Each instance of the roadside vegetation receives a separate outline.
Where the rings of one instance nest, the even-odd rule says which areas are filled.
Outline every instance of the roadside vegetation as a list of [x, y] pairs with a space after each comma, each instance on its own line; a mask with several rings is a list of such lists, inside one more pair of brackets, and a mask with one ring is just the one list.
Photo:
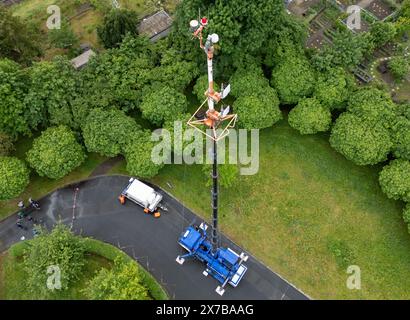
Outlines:
[[[11, 299], [15, 300], [28, 299], [55, 299], [130, 300], [167, 299], [167, 295], [158, 283], [148, 273], [126, 254], [112, 246], [90, 238], [83, 238], [73, 235], [65, 225], [58, 224], [50, 233], [42, 230], [39, 236], [31, 240], [18, 243], [11, 247], [7, 252], [2, 254], [0, 260], [0, 299]], [[49, 289], [46, 284], [51, 273], [55, 273], [54, 269], [48, 274], [44, 268], [57, 265], [61, 270], [61, 288]], [[49, 282], [55, 285], [57, 282]]]

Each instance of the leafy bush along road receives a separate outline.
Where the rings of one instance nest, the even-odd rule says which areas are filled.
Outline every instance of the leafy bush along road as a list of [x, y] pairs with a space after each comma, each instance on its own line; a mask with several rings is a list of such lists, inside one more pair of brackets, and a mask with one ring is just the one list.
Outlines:
[[[83, 261], [83, 267], [78, 280], [71, 284], [68, 289], [60, 292], [58, 291], [51, 294], [46, 292], [48, 298], [57, 299], [138, 299], [147, 298], [159, 300], [164, 300], [168, 299], [167, 294], [151, 275], [142, 268], [138, 266], [136, 262], [123, 252], [111, 245], [91, 238], [75, 238], [72, 240], [81, 242], [81, 248], [85, 254]], [[12, 246], [0, 259], [0, 299], [36, 299], [40, 298], [38, 292], [31, 293], [27, 291], [26, 282], [20, 280], [27, 277], [26, 269], [28, 265], [23, 260], [26, 252], [30, 252], [34, 243], [32, 239], [31, 241], [20, 242]], [[122, 287], [118, 290], [113, 290], [111, 286], [99, 289], [98, 296], [94, 295], [92, 289], [98, 286], [99, 281], [95, 274], [109, 274], [111, 284], [116, 283], [116, 280], [124, 280], [127, 282], [120, 282]], [[136, 295], [134, 291], [135, 287], [140, 288], [141, 283], [145, 288], [144, 295]], [[125, 268], [130, 272], [124, 273], [117, 273], [113, 268], [113, 263], [121, 272], [121, 268]], [[134, 280], [135, 286], [129, 286], [126, 284]], [[37, 244], [38, 248], [42, 244]]]

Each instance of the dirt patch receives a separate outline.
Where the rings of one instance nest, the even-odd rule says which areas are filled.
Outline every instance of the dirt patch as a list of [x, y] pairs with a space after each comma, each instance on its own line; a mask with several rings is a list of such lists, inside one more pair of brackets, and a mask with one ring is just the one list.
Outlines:
[[365, 9], [371, 13], [379, 19], [382, 20], [391, 15], [394, 11], [390, 6], [383, 1], [381, 0], [375, 0], [368, 6]]

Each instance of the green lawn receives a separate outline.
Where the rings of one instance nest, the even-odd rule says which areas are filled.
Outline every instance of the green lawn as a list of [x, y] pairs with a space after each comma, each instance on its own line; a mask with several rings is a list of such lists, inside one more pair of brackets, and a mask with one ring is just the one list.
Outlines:
[[[410, 299], [410, 237], [401, 216], [402, 205], [398, 202], [388, 200], [379, 187], [377, 178], [380, 167], [359, 167], [348, 161], [329, 146], [327, 135], [301, 136], [283, 121], [273, 128], [262, 131], [260, 139], [261, 155], [259, 173], [255, 176], [241, 177], [236, 186], [228, 190], [221, 190], [221, 229], [236, 242], [248, 250], [266, 264], [312, 297], [319, 299], [335, 298], [340, 299]], [[153, 181], [172, 193], [194, 211], [209, 219], [211, 214], [209, 189], [205, 185], [205, 178], [199, 166], [168, 165]], [[356, 263], [362, 270], [362, 289], [354, 291], [346, 289], [346, 266]], [[124, 173], [124, 164], [119, 164], [111, 173]], [[172, 190], [166, 185], [167, 181], [173, 185]]]
[[[33, 197], [35, 199], [39, 198], [54, 190], [67, 184], [87, 178], [96, 167], [107, 159], [107, 158], [91, 152], [87, 157], [86, 161], [78, 168], [63, 178], [58, 180], [54, 180], [38, 176], [33, 169], [31, 172], [30, 183], [23, 193], [14, 199], [6, 201], [0, 201], [0, 220], [1, 220], [17, 210], [17, 204], [21, 198], [27, 201], [29, 197]], [[23, 137], [16, 145], [16, 150], [13, 154], [20, 159], [25, 159], [25, 153], [31, 148], [32, 142], [34, 137], [28, 138]]]

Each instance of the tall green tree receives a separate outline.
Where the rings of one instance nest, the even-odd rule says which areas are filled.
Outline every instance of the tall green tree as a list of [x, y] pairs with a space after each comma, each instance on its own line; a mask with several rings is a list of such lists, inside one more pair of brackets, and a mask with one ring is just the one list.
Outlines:
[[24, 100], [28, 90], [29, 82], [26, 71], [21, 68], [17, 63], [7, 59], [2, 59], [0, 62], [0, 132], [8, 134], [15, 138], [20, 134], [29, 134], [31, 130], [31, 113], [30, 106], [25, 105]]
[[142, 114], [142, 116], [153, 124], [158, 126], [162, 125], [166, 121], [177, 120], [179, 116], [187, 110], [187, 101], [185, 96], [174, 89], [165, 85], [164, 87], [158, 89], [155, 87], [144, 97], [140, 107]]
[[0, 59], [5, 58], [11, 59], [19, 63], [30, 64], [33, 59], [40, 56], [43, 53], [40, 45], [41, 41], [39, 39], [40, 31], [35, 29], [28, 21], [23, 21], [18, 17], [12, 15], [11, 11], [0, 4]]
[[330, 145], [334, 148], [348, 159], [359, 165], [370, 165], [385, 161], [393, 146], [393, 142], [389, 131], [380, 123], [365, 120], [349, 112], [345, 112], [339, 117], [332, 129], [330, 140]]
[[388, 165], [384, 167], [379, 176], [379, 182], [381, 187], [383, 191], [389, 198], [397, 200], [402, 200], [410, 202], [410, 161], [402, 159], [397, 159], [392, 161]]
[[271, 85], [277, 90], [281, 103], [286, 104], [296, 104], [301, 98], [308, 97], [312, 95], [316, 80], [316, 75], [308, 60], [303, 54], [299, 56], [288, 56], [272, 70], [272, 78]]
[[397, 32], [394, 23], [381, 21], [380, 21], [373, 23], [370, 29], [370, 34], [371, 40], [376, 48], [383, 46], [394, 38]]
[[341, 67], [351, 69], [357, 66], [368, 49], [369, 45], [369, 39], [363, 35], [355, 35], [349, 30], [343, 30], [345, 31], [340, 31], [335, 34], [332, 40], [332, 44], [328, 44], [320, 51], [313, 56], [313, 62], [317, 69], [322, 70], [328, 69], [334, 67]]
[[106, 111], [98, 108], [91, 111], [86, 120], [83, 130], [83, 135], [85, 146], [89, 152], [96, 152], [106, 156], [113, 157], [121, 153], [130, 135], [133, 135], [140, 128], [136, 123], [134, 119], [125, 115], [122, 111], [114, 109], [108, 110]]
[[[27, 290], [39, 299], [48, 299], [53, 298], [56, 289], [63, 291], [69, 289], [73, 282], [79, 279], [82, 274], [82, 271], [85, 265], [85, 247], [82, 239], [73, 235], [73, 233], [67, 227], [62, 224], [57, 224], [50, 233], [45, 230], [41, 231], [40, 235], [30, 242], [30, 244], [24, 254], [25, 281], [27, 285]], [[54, 282], [50, 283], [55, 286], [47, 286], [49, 276], [59, 271], [61, 288], [58, 288], [58, 284]]]
[[44, 61], [39, 63], [35, 63], [29, 70], [30, 80], [30, 88], [25, 98], [24, 102], [31, 113], [30, 119], [32, 127], [36, 128], [39, 125], [45, 126], [52, 125], [66, 125], [75, 128], [76, 126], [73, 119], [72, 105], [74, 100], [78, 94], [77, 87], [77, 74], [69, 61], [62, 57], [57, 57], [51, 62]]
[[124, 149], [124, 154], [127, 164], [126, 168], [129, 174], [135, 176], [142, 178], [151, 178], [157, 175], [159, 171], [164, 165], [163, 163], [155, 163], [152, 155], [152, 151], [155, 145], [151, 138], [151, 133], [148, 131], [141, 131], [137, 134], [134, 134], [128, 141]]
[[410, 65], [409, 58], [404, 56], [395, 56], [397, 57], [392, 57], [390, 61], [388, 63], [388, 67], [390, 70], [392, 74], [397, 80], [401, 80], [405, 78], [408, 75], [410, 71]]
[[134, 11], [123, 9], [112, 9], [104, 18], [103, 24], [97, 28], [97, 32], [99, 37], [105, 48], [109, 48], [118, 47], [121, 43], [124, 38], [128, 33], [132, 35], [137, 35], [138, 16]]
[[29, 182], [29, 171], [24, 162], [16, 158], [12, 157], [8, 157], [0, 156], [0, 200], [4, 200], [11, 199], [17, 196], [22, 193], [27, 186]]
[[32, 147], [27, 153], [27, 161], [32, 168], [41, 176], [45, 176], [51, 179], [60, 179], [82, 164], [85, 160], [86, 156], [82, 147], [76, 140], [74, 133], [67, 126], [60, 126], [56, 127], [51, 127], [42, 132], [41, 136], [35, 139]]
[[318, 132], [324, 132], [329, 130], [332, 121], [330, 109], [322, 106], [318, 100], [314, 98], [307, 98], [299, 101], [298, 105], [290, 111], [288, 118], [289, 124], [292, 127], [297, 130], [302, 134], [314, 134]]
[[350, 95], [354, 88], [355, 84], [353, 77], [349, 74], [348, 75], [342, 67], [338, 67], [336, 68], [332, 68], [325, 71], [319, 73], [317, 83], [316, 83], [313, 95], [320, 101], [322, 105], [332, 110], [335, 109], [342, 109], [346, 107], [347, 101]]

